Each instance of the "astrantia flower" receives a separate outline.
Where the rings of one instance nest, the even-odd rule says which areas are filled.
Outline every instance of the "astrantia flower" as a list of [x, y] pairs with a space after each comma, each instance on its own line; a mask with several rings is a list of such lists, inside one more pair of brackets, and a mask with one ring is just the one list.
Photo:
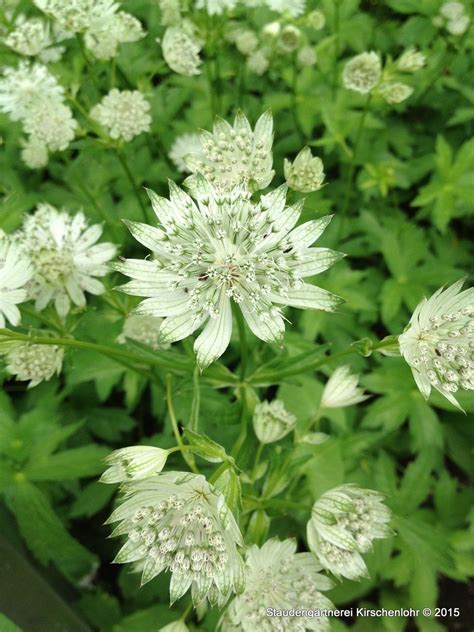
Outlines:
[[12, 243], [4, 233], [0, 230], [0, 328], [4, 328], [6, 320], [16, 327], [20, 322], [21, 316], [17, 304], [24, 302], [28, 298], [25, 286], [28, 282], [33, 274], [33, 270], [29, 260], [16, 244]]
[[29, 255], [34, 267], [34, 273], [29, 285], [29, 295], [36, 300], [35, 308], [42, 311], [52, 300], [59, 315], [64, 318], [69, 311], [71, 302], [80, 307], [86, 306], [85, 292], [100, 294], [105, 290], [103, 284], [94, 277], [105, 275], [109, 270], [105, 264], [115, 255], [116, 249], [112, 243], [96, 243], [102, 232], [102, 227], [98, 225], [88, 226], [84, 215], [80, 212], [73, 216], [64, 211], [60, 211], [47, 204], [40, 204], [34, 214], [26, 218], [22, 228], [16, 235], [17, 240]]
[[282, 401], [275, 400], [270, 403], [267, 401], [261, 402], [256, 405], [253, 415], [253, 425], [255, 433], [260, 442], [264, 444], [268, 444], [280, 440], [293, 430], [296, 424], [296, 417], [286, 410]]
[[306, 25], [316, 30], [320, 30], [324, 28], [326, 21], [325, 15], [319, 10], [313, 10], [305, 17]]
[[69, 0], [66, 2], [63, 0], [34, 0], [34, 4], [41, 10], [46, 13], [55, 18], [63, 28], [74, 33], [85, 31], [93, 22], [106, 21], [112, 18], [118, 7], [116, 0]]
[[369, 396], [365, 394], [363, 389], [358, 386], [358, 376], [351, 374], [350, 366], [343, 366], [336, 369], [331, 376], [325, 386], [323, 392], [321, 399], [321, 408], [339, 408], [353, 405], [366, 400]]
[[400, 82], [390, 82], [388, 83], [384, 83], [378, 88], [378, 92], [388, 104], [397, 104], [402, 102], [408, 98], [414, 92], [412, 87]]
[[284, 26], [281, 31], [278, 41], [278, 48], [282, 51], [286, 53], [290, 53], [296, 50], [299, 44], [301, 36], [301, 30], [294, 26], [289, 24]]
[[346, 88], [362, 93], [369, 93], [376, 85], [380, 80], [382, 69], [381, 64], [381, 60], [378, 54], [374, 52], [364, 52], [352, 58], [345, 66], [343, 73], [343, 83]]
[[149, 132], [151, 123], [150, 105], [141, 92], [135, 91], [112, 89], [102, 100], [101, 102], [93, 107], [90, 113], [91, 117], [105, 127], [111, 138], [116, 139], [120, 139], [129, 142], [136, 136], [143, 132]]
[[235, 8], [238, 0], [195, 0], [195, 7], [198, 9], [205, 9], [209, 15], [221, 15], [227, 10]]
[[457, 20], [465, 14], [465, 10], [464, 6], [461, 2], [453, 1], [443, 3], [440, 9], [440, 14], [444, 17], [449, 20]]
[[143, 38], [146, 34], [139, 20], [130, 14], [122, 11], [114, 14], [109, 18], [92, 23], [84, 35], [84, 41], [86, 46], [94, 55], [97, 59], [106, 60], [117, 57], [119, 44], [135, 42]]
[[192, 76], [200, 74], [199, 66], [203, 63], [198, 54], [202, 48], [202, 41], [195, 36], [194, 25], [188, 21], [184, 21], [181, 25], [168, 27], [165, 32], [162, 43], [162, 49], [164, 60], [173, 71], [184, 76]]
[[453, 35], [459, 36], [465, 33], [469, 27], [470, 23], [470, 19], [468, 15], [464, 15], [454, 20], [448, 20], [446, 27], [447, 31]]
[[312, 46], [304, 46], [298, 51], [297, 58], [298, 63], [302, 66], [306, 66], [310, 67], [315, 65], [317, 61], [317, 56], [315, 51]]
[[400, 352], [411, 368], [417, 385], [424, 397], [428, 398], [433, 386], [454, 405], [460, 407], [454, 395], [459, 389], [474, 390], [474, 287], [462, 291], [462, 280], [445, 289], [441, 287], [431, 298], [422, 300], [415, 310], [405, 331], [399, 336]]
[[162, 323], [163, 319], [145, 315], [131, 314], [125, 320], [122, 332], [118, 338], [118, 342], [124, 343], [128, 340], [132, 340], [153, 348], [161, 348], [168, 345], [161, 345], [159, 339], [159, 330]]
[[54, 374], [59, 374], [61, 370], [64, 354], [63, 348], [53, 345], [27, 344], [17, 344], [6, 353], [6, 368], [7, 372], [15, 376], [18, 381], [30, 381], [28, 388], [32, 388], [41, 382], [50, 380]]
[[187, 156], [186, 162], [192, 171], [201, 174], [216, 187], [224, 191], [229, 191], [238, 185], [242, 186], [247, 185], [252, 191], [267, 187], [270, 183], [274, 174], [272, 167], [273, 122], [271, 113], [267, 111], [258, 119], [253, 132], [247, 117], [239, 110], [234, 120], [233, 126], [223, 119], [217, 117], [214, 124], [212, 134], [206, 131], [201, 131], [202, 154]]
[[[327, 617], [297, 617], [293, 616], [271, 617], [267, 616], [267, 607], [282, 610], [330, 609], [334, 607], [330, 600], [320, 592], [331, 589], [334, 583], [328, 578], [320, 573], [321, 566], [311, 553], [296, 553], [296, 541], [292, 539], [280, 540], [272, 538], [259, 547], [253, 544], [246, 553], [245, 576], [245, 591], [231, 602], [224, 618], [232, 625], [231, 629], [237, 632], [294, 632], [312, 630], [321, 632], [331, 630]], [[230, 628], [222, 620], [220, 629], [225, 632]]]
[[186, 133], [176, 137], [169, 153], [169, 157], [175, 165], [178, 170], [183, 173], [191, 172], [184, 159], [191, 154], [200, 155], [202, 151], [202, 146], [199, 134], [195, 133]]
[[383, 504], [383, 495], [375, 491], [360, 488], [354, 485], [342, 485], [325, 493], [314, 503], [311, 518], [307, 525], [307, 535], [309, 547], [315, 554], [322, 566], [338, 577], [344, 577], [354, 580], [367, 576], [367, 568], [361, 554], [370, 551], [374, 539], [385, 538], [393, 534], [388, 524], [391, 518], [390, 510]]
[[319, 190], [323, 183], [325, 177], [323, 161], [318, 157], [313, 157], [309, 147], [305, 147], [299, 153], [292, 163], [286, 159], [284, 161], [284, 172], [286, 181], [289, 187], [296, 191], [307, 193]]
[[196, 606], [207, 597], [212, 604], [224, 605], [233, 592], [240, 592], [243, 587], [243, 564], [236, 547], [243, 544], [240, 531], [222, 495], [200, 475], [178, 472], [169, 472], [142, 480], [125, 484], [123, 488], [125, 499], [109, 518], [108, 523], [121, 521], [113, 532], [113, 536], [126, 535], [128, 539], [114, 560], [119, 563], [136, 562], [140, 561], [143, 568], [142, 584], [148, 582], [165, 570], [171, 571], [170, 600], [172, 604], [191, 588], [193, 601]]
[[259, 76], [263, 75], [267, 70], [269, 66], [269, 52], [265, 49], [258, 49], [248, 57], [246, 65], [249, 71]]
[[162, 471], [166, 463], [169, 452], [170, 451], [151, 446], [133, 446], [114, 451], [105, 459], [109, 467], [102, 476], [100, 481], [104, 483], [119, 483], [148, 478]]
[[160, 22], [162, 26], [174, 26], [178, 24], [181, 20], [181, 11], [180, 2], [176, 0], [158, 0], [158, 4], [160, 11]]
[[238, 29], [233, 35], [233, 40], [237, 48], [242, 54], [246, 55], [250, 55], [255, 52], [257, 48], [259, 43], [258, 38], [256, 34], [253, 30], [247, 29]]
[[406, 72], [415, 72], [421, 69], [426, 63], [426, 57], [423, 53], [412, 47], [404, 51], [404, 52], [397, 61], [397, 65], [400, 70]]
[[45, 167], [48, 162], [48, 149], [44, 143], [36, 138], [31, 137], [22, 142], [22, 146], [21, 157], [24, 163], [31, 169], [39, 169]]
[[306, 0], [291, 0], [291, 3], [287, 0], [265, 0], [265, 2], [269, 8], [275, 11], [280, 13], [284, 13], [292, 17], [297, 17], [303, 13], [305, 9]]
[[74, 138], [77, 125], [77, 121], [73, 118], [73, 114], [70, 108], [57, 100], [43, 100], [41, 99], [31, 106], [27, 117], [24, 122], [24, 131], [34, 139], [34, 142], [44, 145], [48, 150], [52, 151], [65, 150]]
[[30, 56], [38, 56], [43, 62], [55, 61], [59, 60], [64, 49], [63, 47], [53, 46], [54, 40], [51, 34], [51, 29], [49, 24], [41, 18], [31, 18], [19, 22], [6, 38], [4, 43], [10, 48], [21, 55]]
[[334, 310], [341, 301], [339, 297], [302, 280], [328, 268], [340, 258], [340, 254], [325, 248], [310, 248], [330, 221], [330, 217], [313, 220], [294, 229], [302, 208], [302, 202], [290, 207], [285, 206], [286, 186], [281, 187], [262, 197], [258, 203], [251, 202], [248, 193], [239, 188], [224, 194], [220, 193], [202, 178], [196, 182], [196, 201], [171, 182], [169, 200], [148, 192], [160, 224], [159, 228], [136, 222], [126, 222], [135, 238], [152, 251], [154, 258], [150, 260], [128, 260], [116, 264], [116, 269], [134, 279], [120, 288], [127, 293], [147, 297], [136, 309], [136, 313], [165, 317], [160, 333], [162, 342], [173, 342], [189, 336], [203, 324], [208, 323], [194, 345], [200, 367], [204, 368], [223, 354], [229, 344], [232, 327], [231, 302], [237, 303], [253, 333], [264, 341], [275, 342], [283, 337], [285, 326], [280, 306], [286, 305], [304, 309]]

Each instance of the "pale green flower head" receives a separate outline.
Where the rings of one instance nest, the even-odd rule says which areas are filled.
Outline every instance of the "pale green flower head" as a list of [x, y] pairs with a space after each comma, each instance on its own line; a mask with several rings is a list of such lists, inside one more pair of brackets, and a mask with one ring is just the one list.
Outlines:
[[447, 288], [440, 288], [428, 299], [424, 298], [416, 308], [405, 331], [398, 337], [401, 354], [410, 366], [417, 386], [427, 400], [433, 386], [455, 406], [461, 408], [455, 396], [460, 389], [470, 391], [474, 390], [474, 287], [462, 291], [463, 279]]
[[134, 222], [126, 222], [134, 237], [154, 254], [152, 259], [123, 261], [115, 264], [116, 269], [132, 278], [121, 290], [129, 294], [148, 297], [135, 309], [135, 313], [165, 318], [160, 330], [160, 343], [169, 343], [184, 339], [206, 324], [194, 345], [199, 367], [204, 368], [221, 356], [229, 345], [232, 329], [232, 302], [240, 309], [251, 331], [264, 342], [277, 342], [283, 337], [285, 329], [282, 306], [334, 311], [342, 299], [303, 280], [325, 270], [341, 258], [341, 254], [325, 248], [310, 248], [311, 244], [321, 235], [331, 218], [327, 216], [295, 227], [301, 213], [303, 202], [286, 207], [286, 187], [282, 186], [261, 198], [259, 202], [253, 203], [248, 192], [237, 187], [229, 193], [221, 193], [202, 178], [197, 178], [194, 190], [195, 200], [170, 181], [170, 199], [161, 198], [149, 190], [149, 195], [160, 227]]
[[358, 376], [351, 374], [350, 366], [342, 366], [335, 370], [329, 379], [324, 388], [321, 400], [321, 408], [340, 408], [350, 406], [366, 400], [369, 396], [365, 394], [362, 388], [358, 387]]
[[221, 15], [227, 11], [233, 9], [237, 5], [237, 0], [195, 0], [195, 7], [198, 9], [203, 9], [210, 15]]
[[354, 580], [367, 576], [367, 568], [361, 554], [371, 551], [373, 539], [390, 537], [393, 533], [389, 525], [391, 518], [391, 512], [383, 503], [383, 495], [375, 491], [360, 488], [354, 485], [342, 485], [325, 493], [314, 503], [311, 518], [307, 525], [307, 536], [309, 546], [323, 567], [331, 572], [338, 578], [343, 577]]
[[25, 287], [30, 280], [33, 274], [33, 268], [29, 259], [18, 245], [12, 242], [2, 230], [0, 230], [0, 328], [4, 328], [7, 320], [14, 326], [20, 325], [21, 315], [17, 305], [27, 300], [28, 296]]
[[381, 78], [382, 70], [382, 66], [380, 56], [374, 51], [362, 53], [354, 57], [346, 63], [343, 72], [343, 83], [346, 88], [364, 94], [369, 93], [377, 84]]
[[207, 598], [212, 605], [217, 604], [222, 607], [233, 593], [243, 591], [243, 563], [237, 548], [243, 545], [242, 535], [236, 522], [221, 493], [208, 483], [202, 475], [179, 472], [169, 472], [123, 485], [124, 500], [109, 518], [108, 523], [119, 522], [112, 535], [128, 537], [114, 561], [119, 563], [140, 562], [143, 585], [164, 571], [171, 571], [170, 600], [173, 604], [191, 588], [193, 602], [195, 606]]
[[39, 169], [45, 167], [48, 162], [48, 149], [45, 143], [32, 136], [27, 139], [22, 141], [21, 157], [26, 166], [32, 169]]
[[[232, 126], [222, 118], [217, 117], [214, 124], [212, 133], [201, 131], [202, 152], [195, 154], [191, 154], [184, 159], [186, 163], [192, 172], [203, 175], [214, 187], [224, 191], [230, 191], [237, 186], [244, 186], [253, 191], [265, 188], [269, 185], [274, 175], [272, 168], [273, 120], [270, 111], [265, 112], [258, 120], [253, 131], [246, 116], [239, 109]], [[185, 182], [192, 188], [196, 180], [196, 176], [192, 176]]]
[[275, 400], [270, 403], [266, 401], [257, 404], [254, 410], [253, 417], [253, 425], [255, 433], [261, 443], [266, 444], [275, 442], [283, 438], [292, 431], [296, 424], [296, 417], [286, 410], [282, 401]]
[[401, 55], [397, 61], [397, 65], [398, 69], [404, 72], [415, 72], [421, 69], [425, 66], [426, 62], [426, 57], [424, 54], [413, 47], [410, 47]]
[[296, 543], [294, 539], [280, 540], [273, 538], [264, 543], [262, 547], [253, 545], [247, 550], [245, 568], [245, 592], [234, 598], [220, 623], [221, 632], [254, 632], [262, 630], [288, 632], [310, 630], [325, 632], [330, 630], [329, 620], [325, 617], [269, 617], [266, 613], [266, 608], [274, 608], [279, 610], [296, 609], [333, 609], [333, 603], [320, 592], [333, 588], [333, 582], [320, 572], [322, 567], [311, 553], [296, 553]]
[[284, 161], [284, 173], [286, 181], [289, 187], [296, 191], [307, 193], [313, 192], [319, 190], [322, 186], [325, 178], [323, 161], [318, 157], [313, 157], [309, 147], [304, 147], [298, 154], [292, 163], [286, 159]]
[[202, 62], [199, 55], [203, 45], [202, 41], [197, 37], [194, 25], [188, 20], [183, 20], [182, 23], [176, 26], [170, 26], [166, 29], [162, 43], [161, 41], [164, 60], [173, 71], [184, 76], [192, 76], [201, 74], [200, 66]]
[[413, 88], [412, 87], [400, 82], [388, 82], [380, 85], [377, 91], [387, 103], [392, 104], [397, 104], [402, 102], [409, 98], [413, 92]]
[[259, 76], [261, 76], [268, 70], [269, 64], [270, 49], [264, 48], [260, 48], [247, 57], [246, 66], [249, 71]]
[[290, 53], [294, 51], [298, 48], [301, 38], [301, 30], [290, 24], [286, 24], [281, 30], [280, 35], [278, 41], [278, 47], [282, 52], [286, 53]]
[[166, 463], [169, 452], [168, 450], [150, 446], [133, 446], [113, 451], [105, 460], [109, 466], [102, 476], [100, 481], [104, 483], [120, 483], [147, 478], [161, 472]]
[[319, 10], [312, 10], [305, 18], [306, 25], [316, 30], [322, 30], [326, 23], [326, 19], [324, 14]]
[[[155, 349], [164, 347], [159, 343], [159, 330], [163, 321], [161, 318], [150, 316], [135, 314], [130, 314], [125, 320], [122, 331], [116, 340], [123, 345], [129, 340], [134, 341]], [[167, 348], [169, 345], [165, 345]]]
[[112, 89], [102, 100], [91, 109], [90, 114], [91, 118], [103, 126], [111, 138], [129, 142], [138, 135], [144, 132], [149, 132], [151, 124], [150, 105], [142, 93], [136, 90], [133, 91]]
[[61, 370], [64, 356], [64, 352], [63, 348], [53, 345], [45, 345], [25, 343], [19, 343], [12, 346], [6, 353], [6, 369], [8, 373], [14, 376], [17, 381], [29, 381], [28, 389], [36, 386], [41, 382], [50, 380], [55, 374], [59, 374]]
[[310, 67], [315, 65], [317, 61], [317, 56], [314, 47], [310, 46], [304, 46], [297, 52], [297, 60], [300, 65], [304, 67]]

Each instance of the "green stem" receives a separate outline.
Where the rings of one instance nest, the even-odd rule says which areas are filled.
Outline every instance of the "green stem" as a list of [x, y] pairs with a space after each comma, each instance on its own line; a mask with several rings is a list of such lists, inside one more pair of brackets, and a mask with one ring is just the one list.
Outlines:
[[355, 138], [354, 147], [350, 163], [348, 175], [345, 187], [345, 195], [342, 206], [341, 213], [341, 221], [339, 226], [338, 241], [342, 235], [347, 213], [351, 199], [357, 156], [366, 118], [369, 110], [372, 96], [370, 92], [366, 99], [366, 100], [357, 129]]
[[23, 305], [21, 307], [21, 312], [29, 316], [38, 320], [55, 331], [62, 335], [69, 333], [67, 329], [63, 324], [59, 322], [55, 322], [51, 320], [46, 316], [40, 313], [30, 309]]
[[200, 473], [196, 466], [192, 455], [187, 453], [179, 429], [178, 424], [173, 405], [172, 399], [171, 382], [172, 378], [171, 375], [166, 375], [166, 398], [168, 411], [170, 418], [174, 435], [179, 448], [184, 459], [190, 469], [195, 473]]
[[332, 77], [332, 100], [334, 101], [336, 97], [338, 80], [337, 63], [339, 55], [339, 33], [340, 21], [339, 0], [335, 0], [334, 5], [334, 59]]
[[232, 304], [234, 315], [236, 320], [239, 338], [240, 347], [241, 355], [240, 372], [239, 373], [241, 382], [244, 382], [246, 374], [248, 358], [248, 350], [246, 332], [246, 328], [244, 320], [243, 315], [239, 307], [234, 303]]
[[246, 394], [246, 387], [245, 383], [246, 377], [248, 357], [248, 351], [246, 333], [246, 327], [242, 313], [237, 304], [233, 303], [233, 309], [236, 320], [240, 343], [241, 359], [239, 375], [240, 380], [239, 391], [241, 403], [240, 420], [240, 428], [239, 435], [231, 451], [231, 455], [236, 458], [247, 436], [247, 417]]
[[214, 484], [223, 473], [224, 472], [231, 467], [231, 463], [230, 461], [226, 461], [220, 465], [209, 478], [208, 481], [210, 484]]
[[253, 468], [252, 473], [252, 480], [255, 481], [258, 472], [258, 468], [261, 456], [264, 448], [264, 444], [259, 442], [259, 443], [256, 454]]
[[193, 395], [191, 407], [190, 418], [189, 424], [190, 428], [193, 432], [198, 432], [199, 419], [200, 407], [200, 385], [199, 381], [200, 375], [200, 371], [197, 366], [194, 371], [193, 378]]
[[126, 159], [120, 149], [113, 147], [114, 152], [122, 166], [125, 173], [131, 185], [142, 212], [143, 219], [145, 223], [148, 223], [147, 211], [140, 194], [140, 191], [132, 172], [128, 164]]

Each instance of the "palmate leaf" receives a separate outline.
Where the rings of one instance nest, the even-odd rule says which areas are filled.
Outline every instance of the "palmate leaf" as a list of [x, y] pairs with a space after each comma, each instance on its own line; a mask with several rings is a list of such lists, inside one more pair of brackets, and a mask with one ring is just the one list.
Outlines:
[[27, 546], [38, 560], [44, 564], [52, 561], [61, 572], [73, 581], [77, 581], [90, 572], [94, 565], [96, 560], [95, 556], [70, 535], [66, 528], [52, 508], [46, 495], [37, 487], [28, 481], [22, 480], [10, 489], [7, 498], [7, 504], [16, 517], [19, 529]]
[[0, 612], [0, 630], [3, 632], [23, 632], [23, 630], [19, 627], [12, 621]]
[[110, 450], [104, 447], [96, 445], [90, 445], [62, 451], [62, 452], [53, 455], [42, 461], [32, 460], [27, 466], [24, 471], [29, 480], [37, 482], [42, 481], [60, 481], [92, 476], [99, 474], [104, 468], [103, 459], [109, 454]]

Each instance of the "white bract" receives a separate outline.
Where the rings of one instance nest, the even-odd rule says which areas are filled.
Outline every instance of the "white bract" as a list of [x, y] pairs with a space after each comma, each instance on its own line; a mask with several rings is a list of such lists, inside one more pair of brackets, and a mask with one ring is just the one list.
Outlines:
[[[242, 112], [238, 110], [232, 126], [223, 119], [217, 117], [214, 124], [212, 133], [205, 131], [201, 131], [202, 152], [198, 154], [192, 154], [186, 158], [186, 162], [191, 170], [196, 173], [201, 174], [216, 187], [224, 191], [229, 191], [238, 185], [247, 187], [252, 191], [265, 188], [270, 184], [274, 174], [272, 167], [273, 122], [271, 113], [267, 110], [258, 120], [253, 131], [247, 118]], [[194, 178], [190, 177], [187, 182], [192, 183]]]
[[26, 218], [22, 227], [15, 235], [17, 241], [31, 259], [35, 271], [28, 287], [29, 297], [35, 299], [35, 308], [42, 311], [52, 300], [59, 315], [64, 318], [70, 310], [71, 303], [83, 308], [86, 303], [85, 292], [101, 294], [105, 289], [102, 283], [94, 277], [100, 277], [110, 272], [106, 264], [116, 254], [116, 247], [110, 243], [96, 243], [102, 232], [102, 227], [98, 225], [88, 225], [85, 217], [81, 211], [72, 216], [47, 204], [39, 204], [36, 212]]
[[211, 604], [225, 605], [232, 593], [243, 590], [243, 563], [236, 546], [242, 546], [243, 542], [239, 528], [222, 495], [201, 475], [179, 472], [169, 472], [142, 480], [125, 484], [123, 488], [125, 499], [109, 518], [108, 523], [119, 522], [112, 535], [117, 536], [127, 535], [127, 540], [114, 561], [121, 563], [141, 561], [142, 585], [168, 569], [172, 574], [170, 586], [170, 600], [172, 604], [191, 588], [193, 601], [196, 606], [207, 597]]
[[33, 273], [33, 269], [28, 258], [16, 244], [11, 242], [7, 236], [0, 229], [0, 328], [5, 328], [6, 320], [16, 327], [20, 323], [21, 315], [17, 305], [27, 300], [28, 296], [25, 287]]
[[109, 467], [103, 474], [100, 481], [104, 483], [120, 483], [143, 479], [153, 476], [162, 471], [166, 463], [169, 452], [170, 451], [152, 446], [133, 446], [113, 451], [105, 460]]
[[432, 386], [436, 389], [453, 404], [460, 408], [459, 404], [454, 394], [460, 389], [474, 390], [474, 288], [462, 289], [462, 280], [445, 289], [441, 288], [428, 299], [423, 299], [416, 308], [405, 331], [399, 337], [400, 352], [411, 368], [417, 385], [424, 397], [428, 399]]
[[342, 255], [326, 248], [309, 248], [323, 232], [331, 218], [323, 217], [294, 228], [301, 213], [303, 202], [286, 207], [286, 187], [282, 186], [261, 198], [257, 204], [251, 201], [248, 193], [238, 187], [228, 193], [220, 193], [202, 178], [196, 181], [196, 201], [170, 181], [170, 201], [149, 191], [149, 195], [160, 225], [156, 227], [136, 222], [126, 222], [134, 237], [153, 253], [153, 259], [127, 260], [115, 264], [116, 269], [131, 277], [131, 281], [120, 288], [128, 294], [148, 297], [136, 308], [135, 312], [165, 318], [160, 330], [161, 342], [174, 342], [190, 335], [206, 322], [206, 326], [195, 342], [194, 347], [200, 368], [205, 368], [223, 354], [229, 344], [232, 328], [232, 301], [240, 309], [249, 327], [256, 336], [267, 342], [276, 342], [282, 338], [285, 328], [281, 306], [333, 311], [343, 299], [302, 280], [328, 269]]
[[367, 568], [361, 554], [370, 552], [373, 540], [392, 536], [392, 531], [388, 524], [391, 518], [390, 510], [383, 504], [383, 495], [373, 490], [362, 489], [354, 485], [342, 485], [323, 494], [314, 504], [311, 517], [307, 525], [307, 536], [309, 546], [323, 567], [331, 572], [337, 577], [344, 577], [354, 580], [367, 576]]
[[191, 171], [184, 160], [189, 154], [198, 155], [202, 153], [202, 148], [200, 136], [196, 133], [187, 133], [177, 136], [169, 152], [169, 157], [181, 173], [188, 173]]
[[170, 623], [165, 626], [161, 628], [160, 628], [158, 632], [189, 632], [189, 629], [184, 622], [180, 619]]
[[200, 74], [200, 66], [202, 61], [198, 55], [203, 45], [202, 41], [196, 36], [194, 25], [188, 21], [184, 21], [178, 26], [171, 26], [166, 29], [162, 43], [162, 50], [164, 59], [170, 68], [177, 73], [186, 76], [192, 76]]
[[50, 380], [54, 374], [59, 374], [61, 370], [64, 354], [63, 348], [53, 345], [49, 345], [31, 344], [30, 343], [14, 345], [6, 354], [6, 368], [7, 372], [15, 376], [18, 381], [30, 381], [28, 388], [32, 388], [41, 382]]
[[346, 63], [343, 72], [343, 82], [345, 87], [354, 91], [365, 94], [370, 92], [376, 86], [380, 79], [382, 72], [381, 60], [378, 54], [372, 51], [359, 54]]
[[343, 366], [336, 369], [329, 379], [324, 388], [320, 404], [322, 408], [339, 408], [353, 405], [366, 400], [369, 396], [365, 394], [362, 388], [358, 387], [358, 376], [351, 374], [350, 366]]
[[266, 608], [274, 608], [278, 610], [315, 609], [330, 609], [334, 607], [330, 600], [320, 592], [332, 588], [333, 582], [319, 572], [322, 567], [311, 553], [296, 553], [296, 541], [292, 539], [280, 540], [273, 538], [264, 543], [262, 547], [252, 545], [246, 553], [245, 576], [245, 590], [232, 601], [221, 623], [221, 632], [226, 632], [230, 629], [236, 632], [302, 632], [309, 630], [324, 632], [330, 630], [329, 620], [325, 617], [297, 617], [293, 616], [269, 617], [266, 613]]
[[321, 188], [325, 178], [323, 161], [318, 157], [313, 157], [309, 147], [305, 147], [300, 151], [295, 159], [292, 163], [286, 159], [284, 161], [284, 173], [286, 181], [289, 187], [296, 191], [307, 193], [316, 191]]
[[102, 101], [91, 109], [90, 116], [106, 129], [110, 137], [117, 140], [122, 140], [129, 142], [138, 135], [144, 132], [149, 132], [151, 124], [150, 105], [141, 92], [135, 91], [112, 89], [102, 100]]
[[282, 401], [275, 400], [270, 403], [267, 401], [261, 402], [256, 405], [253, 415], [253, 425], [255, 433], [260, 442], [264, 444], [268, 444], [280, 440], [293, 430], [296, 424], [296, 417], [286, 410]]

